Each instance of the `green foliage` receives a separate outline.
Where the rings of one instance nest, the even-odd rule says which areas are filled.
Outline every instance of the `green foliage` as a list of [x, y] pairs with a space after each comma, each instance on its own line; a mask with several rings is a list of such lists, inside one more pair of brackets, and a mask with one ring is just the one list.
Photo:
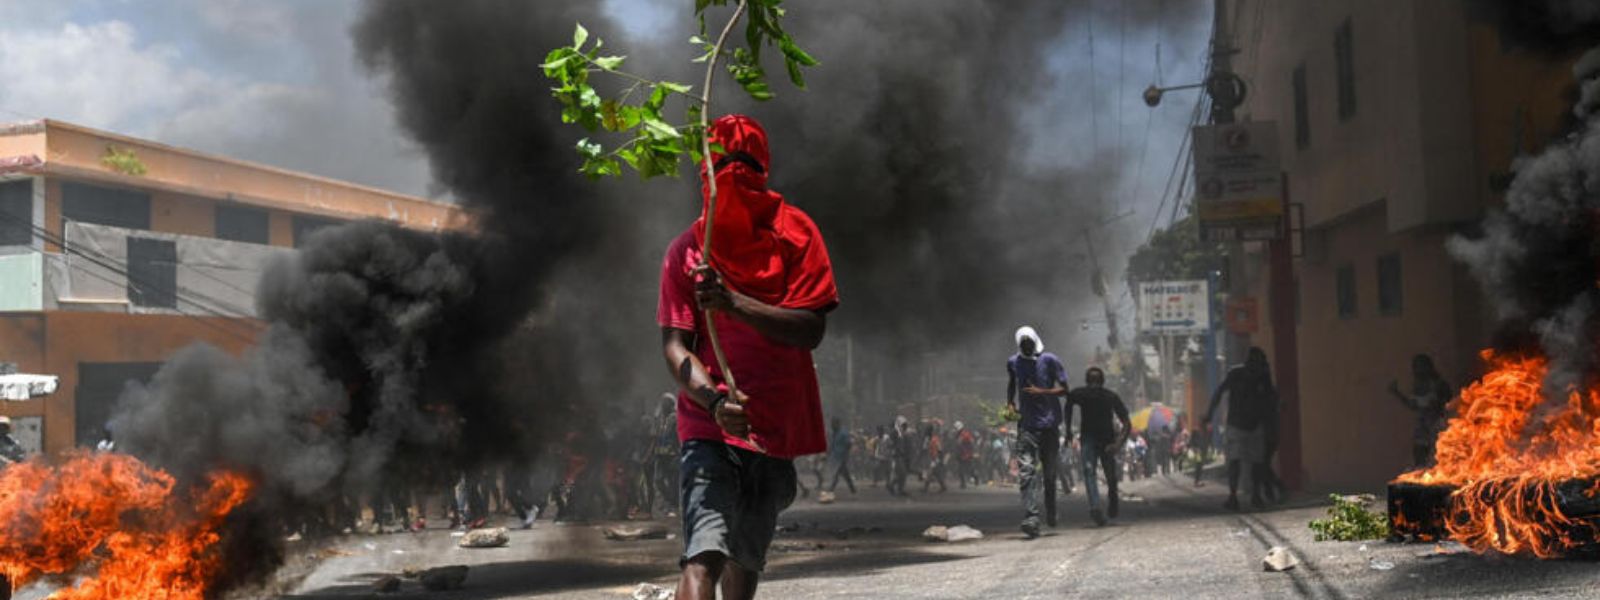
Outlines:
[[1192, 216], [1173, 224], [1170, 228], [1157, 232], [1148, 243], [1140, 247], [1129, 260], [1126, 275], [1129, 282], [1196, 279], [1205, 279], [1209, 271], [1222, 268], [1226, 260], [1223, 244], [1202, 242], [1199, 238], [1198, 224]]
[[1016, 423], [1020, 418], [1020, 413], [1003, 402], [992, 402], [978, 401], [977, 405], [982, 414], [984, 422], [988, 427], [994, 428]]
[[101, 161], [103, 165], [119, 173], [134, 176], [144, 176], [148, 171], [146, 165], [140, 160], [132, 149], [123, 149], [108, 145]]
[[[603, 41], [594, 37], [580, 24], [575, 28], [573, 44], [549, 51], [542, 66], [545, 76], [555, 84], [551, 94], [562, 104], [562, 122], [576, 124], [591, 133], [611, 134], [622, 141], [609, 148], [593, 136], [579, 140], [575, 148], [584, 159], [580, 172], [592, 178], [621, 175], [623, 163], [646, 179], [659, 175], [676, 176], [685, 155], [696, 164], [702, 159], [701, 102], [690, 85], [644, 77], [621, 70], [627, 56], [601, 54]], [[693, 62], [704, 63], [723, 60], [731, 77], [757, 102], [774, 98], [762, 65], [762, 47], [778, 47], [792, 84], [804, 89], [803, 68], [819, 64], [780, 25], [785, 14], [781, 0], [746, 0], [744, 47], [719, 49], [706, 33], [705, 12], [709, 7], [736, 4], [738, 0], [695, 0], [695, 12], [702, 32], [688, 40], [703, 53]], [[590, 75], [603, 72], [627, 82], [616, 97], [606, 97], [591, 84]], [[676, 95], [687, 100], [682, 124], [675, 124], [664, 114], [668, 100]]]
[[1316, 541], [1356, 541], [1382, 539], [1390, 535], [1387, 515], [1366, 510], [1366, 504], [1372, 500], [1372, 496], [1358, 496], [1353, 499], [1333, 494], [1329, 496], [1334, 504], [1327, 511], [1328, 518], [1312, 520], [1309, 524]]

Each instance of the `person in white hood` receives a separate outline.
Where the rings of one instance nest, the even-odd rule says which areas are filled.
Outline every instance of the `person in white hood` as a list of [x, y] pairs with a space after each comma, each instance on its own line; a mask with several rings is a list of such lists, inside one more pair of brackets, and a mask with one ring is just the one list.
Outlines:
[[1008, 386], [1006, 395], [1008, 408], [1020, 415], [1016, 445], [1024, 513], [1021, 531], [1030, 538], [1039, 536], [1041, 511], [1046, 525], [1054, 527], [1056, 523], [1056, 483], [1059, 458], [1060, 428], [1063, 421], [1063, 398], [1069, 389], [1065, 366], [1055, 355], [1043, 351], [1044, 344], [1033, 327], [1023, 326], [1016, 331], [1015, 337], [1019, 351], [1007, 360]]

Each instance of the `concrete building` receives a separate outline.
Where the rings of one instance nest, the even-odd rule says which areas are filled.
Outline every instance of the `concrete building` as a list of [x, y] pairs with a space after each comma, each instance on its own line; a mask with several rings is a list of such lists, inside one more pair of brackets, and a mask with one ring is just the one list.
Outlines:
[[[1409, 359], [1415, 353], [1430, 353], [1446, 377], [1458, 387], [1478, 374], [1478, 353], [1491, 333], [1488, 313], [1474, 280], [1445, 251], [1449, 237], [1473, 230], [1487, 209], [1502, 198], [1514, 156], [1535, 151], [1563, 132], [1571, 104], [1573, 56], [1554, 56], [1516, 49], [1503, 42], [1494, 23], [1479, 21], [1457, 0], [1284, 2], [1272, 0], [1236, 0], [1226, 4], [1235, 47], [1234, 68], [1251, 86], [1239, 120], [1275, 120], [1290, 202], [1303, 208], [1303, 229], [1294, 263], [1303, 474], [1311, 487], [1379, 485], [1410, 466], [1409, 442], [1416, 417], [1384, 391], [1391, 380], [1409, 381]], [[1265, 245], [1245, 244], [1231, 269], [1232, 296], [1267, 307]], [[1257, 331], [1231, 348], [1234, 358], [1246, 342], [1270, 348], [1271, 330], [1263, 308]]]
[[14, 418], [22, 442], [50, 453], [94, 442], [126, 382], [147, 380], [169, 354], [191, 343], [205, 342], [236, 353], [251, 345], [262, 326], [255, 315], [254, 292], [261, 272], [275, 256], [291, 252], [318, 229], [350, 220], [383, 219], [423, 231], [465, 226], [467, 216], [452, 205], [182, 149], [51, 120], [0, 125], [0, 362], [14, 363], [21, 371], [59, 375], [61, 387], [51, 398], [0, 404], [0, 413]]

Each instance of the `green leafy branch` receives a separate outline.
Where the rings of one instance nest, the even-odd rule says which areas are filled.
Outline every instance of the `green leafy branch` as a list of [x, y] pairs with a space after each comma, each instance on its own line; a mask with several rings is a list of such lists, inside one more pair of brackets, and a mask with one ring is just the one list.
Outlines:
[[[785, 12], [779, 0], [696, 0], [696, 15], [702, 32], [689, 40], [703, 52], [694, 62], [707, 64], [706, 83], [697, 97], [689, 84], [651, 78], [622, 70], [626, 55], [602, 54], [603, 41], [592, 36], [580, 23], [575, 30], [572, 44], [549, 51], [542, 66], [545, 76], [555, 83], [552, 94], [562, 105], [562, 122], [579, 125], [589, 132], [614, 134], [620, 141], [609, 147], [593, 136], [578, 140], [575, 150], [585, 159], [579, 171], [591, 178], [621, 175], [624, 163], [646, 179], [659, 175], [678, 176], [680, 162], [686, 155], [695, 163], [702, 162], [706, 152], [714, 151], [704, 139], [712, 78], [719, 62], [725, 59], [728, 74], [757, 102], [774, 98], [761, 65], [762, 47], [778, 47], [790, 79], [797, 87], [804, 88], [803, 68], [818, 64], [780, 25]], [[707, 39], [705, 29], [706, 9], [736, 3], [732, 17], [715, 42]], [[624, 83], [615, 97], [603, 96], [591, 83], [592, 74], [609, 74]], [[663, 114], [668, 100], [676, 95], [686, 99], [685, 119], [675, 124]], [[745, 19], [745, 47], [728, 49], [725, 42], [742, 15]]]

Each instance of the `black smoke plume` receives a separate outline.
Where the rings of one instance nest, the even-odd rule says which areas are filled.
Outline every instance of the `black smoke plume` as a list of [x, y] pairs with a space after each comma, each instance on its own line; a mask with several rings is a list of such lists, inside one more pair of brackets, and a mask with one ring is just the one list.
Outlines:
[[[1503, 349], [1520, 352], [1536, 351], [1550, 358], [1551, 368], [1545, 387], [1553, 397], [1564, 398], [1567, 391], [1594, 382], [1600, 373], [1600, 294], [1596, 287], [1600, 266], [1600, 134], [1600, 51], [1598, 47], [1579, 58], [1572, 69], [1577, 90], [1573, 129], [1568, 135], [1536, 154], [1518, 159], [1514, 167], [1516, 175], [1506, 194], [1504, 208], [1492, 211], [1484, 221], [1481, 237], [1452, 239], [1448, 249], [1479, 279], [1501, 323], [1497, 344]], [[1480, 3], [1499, 18], [1502, 32], [1509, 42], [1565, 56], [1600, 40], [1600, 3], [1549, 0], [1528, 2]]]
[[[269, 325], [258, 346], [237, 359], [203, 346], [173, 356], [151, 385], [124, 397], [115, 423], [123, 447], [187, 477], [218, 467], [247, 470], [263, 484], [259, 511], [311, 508], [340, 494], [356, 497], [402, 484], [446, 485], [462, 468], [534, 456], [543, 441], [568, 430], [615, 428], [672, 384], [661, 365], [653, 313], [661, 250], [699, 211], [693, 176], [672, 183], [586, 182], [576, 175], [575, 129], [562, 124], [538, 65], [581, 22], [629, 55], [634, 70], [696, 82], [690, 57], [688, 8], [657, 37], [629, 41], [593, 2], [388, 0], [369, 2], [353, 31], [360, 59], [390, 90], [400, 127], [425, 151], [435, 178], [475, 219], [469, 230], [440, 234], [407, 231], [379, 223], [356, 223], [320, 232], [300, 253], [269, 270], [259, 289], [259, 310]], [[1055, 102], [1043, 92], [1056, 83], [1041, 63], [1091, 4], [1049, 1], [974, 4], [956, 0], [832, 1], [796, 6], [788, 25], [825, 64], [810, 73], [810, 91], [785, 91], [773, 104], [756, 105], [728, 86], [717, 96], [717, 112], [749, 112], [766, 122], [773, 140], [773, 186], [816, 218], [829, 242], [845, 300], [834, 330], [854, 333], [882, 357], [892, 380], [905, 380], [915, 366], [892, 357], [961, 346], [977, 334], [1009, 347], [1011, 326], [1079, 311], [1088, 300], [1087, 265], [1080, 260], [1082, 228], [1118, 209], [1109, 195], [1119, 174], [1109, 154], [1080, 167], [1031, 152], [1039, 135], [1020, 116]], [[1163, 12], [1159, 0], [1129, 1], [1131, 28], [1196, 17], [1193, 7]], [[1087, 109], [1065, 104], [1042, 111], [1080, 120]]]

